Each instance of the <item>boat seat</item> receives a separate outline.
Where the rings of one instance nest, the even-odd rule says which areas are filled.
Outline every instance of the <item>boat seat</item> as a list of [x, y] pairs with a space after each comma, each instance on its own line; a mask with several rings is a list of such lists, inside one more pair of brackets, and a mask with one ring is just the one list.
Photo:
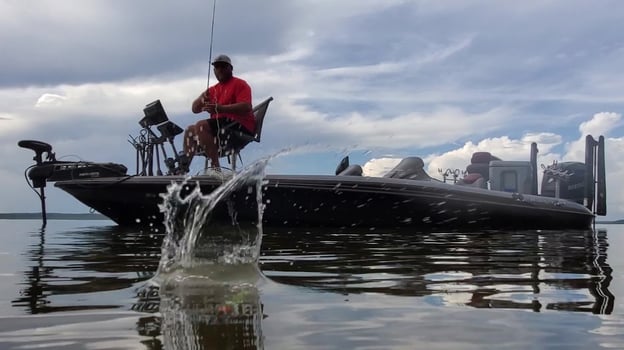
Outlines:
[[479, 174], [483, 178], [485, 182], [489, 181], [489, 163], [492, 161], [500, 161], [501, 159], [497, 157], [492, 155], [488, 152], [474, 152], [471, 158], [471, 163], [466, 168], [466, 174]]
[[[261, 140], [261, 136], [263, 124], [268, 107], [273, 98], [274, 97], [270, 97], [265, 100], [253, 108], [253, 113], [256, 123], [256, 130], [254, 136], [241, 131], [232, 129], [233, 123], [227, 125], [221, 128], [217, 137], [219, 141], [219, 158], [227, 157], [233, 171], [236, 171], [236, 166], [237, 158], [241, 159], [240, 152], [246, 145], [254, 141], [259, 143]], [[199, 148], [197, 154], [206, 157], [205, 164], [205, 169], [209, 169], [209, 159], [201, 148]]]
[[350, 164], [349, 156], [345, 156], [340, 162], [337, 167], [335, 171], [335, 175], [346, 176], [363, 176], [363, 169], [360, 165], [354, 164]]
[[471, 158], [471, 163], [466, 168], [465, 174], [462, 179], [458, 180], [457, 185], [476, 187], [487, 188], [487, 183], [489, 180], [489, 174], [490, 162], [499, 160], [501, 159], [488, 152], [474, 152]]
[[434, 180], [424, 171], [424, 163], [422, 159], [418, 157], [408, 157], [401, 160], [401, 162], [386, 174], [383, 176], [386, 178], [392, 178], [407, 179], [429, 181]]
[[485, 179], [478, 173], [469, 173], [471, 174], [466, 174], [463, 178], [458, 180], [456, 184], [459, 185], [463, 186], [467, 186], [483, 188], [487, 188], [487, 183]]
[[471, 158], [471, 164], [478, 164], [482, 163], [489, 164], [490, 161], [497, 160], [502, 160], [495, 156], [494, 156], [489, 152], [474, 152]]
[[362, 176], [363, 172], [363, 168], [359, 165], [355, 164], [351, 165], [350, 165], [340, 172], [335, 174], [337, 175], [344, 176]]
[[487, 163], [476, 163], [474, 164], [469, 164], [466, 168], [466, 175], [473, 174], [478, 174], [482, 176], [487, 182], [489, 179], [489, 164]]

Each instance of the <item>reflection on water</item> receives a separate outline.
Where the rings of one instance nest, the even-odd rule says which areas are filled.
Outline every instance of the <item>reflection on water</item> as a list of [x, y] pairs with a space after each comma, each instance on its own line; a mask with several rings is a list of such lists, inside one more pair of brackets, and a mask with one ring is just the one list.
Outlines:
[[167, 349], [206, 349], [210, 348], [229, 349], [256, 349], [263, 348], [261, 327], [262, 315], [262, 308], [257, 284], [261, 278], [261, 273], [255, 264], [246, 264], [242, 265], [208, 265], [191, 270], [179, 271], [168, 276], [160, 276], [160, 308], [163, 338]]
[[[163, 341], [144, 343], [151, 349], [159, 349], [164, 344], [165, 349], [258, 349], [263, 348], [263, 341], [261, 323], [264, 317], [257, 284], [262, 278], [259, 269], [254, 265], [235, 265], [230, 267], [206, 266], [189, 271], [177, 272], [167, 277], [166, 281], [161, 280], [158, 285], [149, 282], [139, 289], [136, 302], [131, 309], [155, 314], [149, 316], [140, 317], [137, 326], [139, 334], [148, 337], [162, 336]], [[215, 278], [215, 274], [226, 278]]]
[[[149, 349], [173, 348], [206, 349], [221, 344], [223, 348], [263, 348], [263, 325], [272, 315], [264, 313], [263, 286], [298, 286], [312, 292], [316, 290], [341, 294], [374, 293], [390, 296], [419, 298], [443, 310], [459, 305], [480, 308], [526, 309], [534, 311], [553, 310], [608, 314], [613, 310], [614, 298], [609, 289], [612, 272], [607, 260], [607, 231], [545, 231], [458, 233], [420, 233], [405, 231], [381, 232], [342, 232], [315, 230], [287, 231], [265, 227], [259, 270], [251, 265], [240, 265], [230, 268], [204, 266], [174, 271], [156, 281], [151, 280], [158, 267], [164, 233], [131, 231], [115, 227], [96, 227], [63, 232], [39, 233], [25, 253], [29, 263], [20, 292], [12, 301], [13, 306], [33, 315], [63, 311], [113, 309], [137, 311], [136, 331], [143, 337], [142, 343]], [[283, 309], [293, 301], [283, 300]], [[296, 294], [298, 289], [284, 289]]]
[[276, 282], [347, 294], [370, 292], [404, 296], [429, 297], [444, 305], [460, 304], [481, 308], [515, 308], [539, 311], [545, 308], [554, 310], [585, 311], [600, 314], [612, 313], [614, 299], [608, 288], [611, 278], [611, 269], [607, 263], [607, 233], [603, 231], [545, 231], [457, 233], [421, 233], [406, 231], [384, 232], [331, 233], [320, 231], [265, 233], [262, 263], [262, 269], [268, 278]]
[[[136, 282], [149, 279], [157, 268], [160, 257], [160, 246], [163, 236], [157, 232], [145, 233], [114, 227], [101, 227], [83, 228], [55, 234], [51, 237], [47, 236], [45, 231], [32, 233], [34, 243], [28, 249], [26, 253], [30, 261], [30, 267], [24, 272], [25, 278], [20, 294], [13, 302], [13, 306], [25, 308], [27, 312], [34, 314], [67, 311], [102, 309], [120, 306], [117, 301], [93, 297], [89, 298], [79, 297], [110, 291], [116, 291], [133, 286]], [[73, 294], [77, 298], [69, 298]]]

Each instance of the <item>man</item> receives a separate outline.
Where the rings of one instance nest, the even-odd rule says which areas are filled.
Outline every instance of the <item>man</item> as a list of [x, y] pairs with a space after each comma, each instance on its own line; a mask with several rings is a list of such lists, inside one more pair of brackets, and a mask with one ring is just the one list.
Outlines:
[[194, 124], [187, 127], [184, 136], [183, 151], [185, 156], [181, 163], [181, 168], [187, 173], [193, 157], [197, 151], [198, 145], [202, 147], [206, 155], [210, 159], [212, 168], [219, 168], [219, 153], [220, 141], [223, 142], [227, 137], [227, 131], [220, 129], [227, 125], [231, 125], [227, 130], [238, 130], [252, 135], [255, 133], [256, 125], [252, 110], [251, 87], [243, 80], [233, 76], [233, 66], [229, 57], [225, 55], [219, 55], [212, 62], [214, 74], [219, 82], [210, 87], [194, 100], [192, 107], [193, 113], [197, 114], [205, 111], [210, 114], [210, 118], [201, 120]]

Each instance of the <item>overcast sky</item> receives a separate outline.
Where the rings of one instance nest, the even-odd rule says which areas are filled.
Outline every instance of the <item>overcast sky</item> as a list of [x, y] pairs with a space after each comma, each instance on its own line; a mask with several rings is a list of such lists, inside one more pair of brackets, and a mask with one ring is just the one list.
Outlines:
[[[255, 104], [272, 95], [275, 99], [269, 109], [260, 144], [250, 144], [243, 152], [244, 163], [288, 149], [270, 162], [267, 172], [331, 174], [342, 156], [349, 154], [353, 161], [365, 165], [369, 174], [379, 173], [407, 155], [422, 156], [431, 175], [438, 177], [437, 168], [464, 168], [474, 151], [488, 151], [505, 160], [528, 160], [530, 141], [539, 142], [540, 164], [550, 164], [554, 160], [583, 160], [582, 143], [587, 132], [607, 139], [608, 219], [624, 218], [624, 187], [617, 184], [624, 176], [624, 78], [624, 37], [620, 28], [624, 18], [624, 2], [615, 0], [598, 2], [565, 0], [514, 2], [477, 1], [323, 0], [220, 0], [216, 5], [213, 56], [224, 52], [232, 58], [236, 74], [251, 83]], [[76, 1], [0, 0], [0, 156], [0, 179], [3, 184], [0, 212], [39, 211], [38, 199], [25, 182], [22, 171], [32, 163], [32, 152], [16, 147], [19, 139], [38, 139], [52, 144], [58, 158], [124, 163], [134, 173], [134, 152], [127, 140], [129, 135], [137, 135], [144, 105], [160, 98], [171, 120], [184, 127], [200, 118], [190, 112], [190, 104], [208, 83], [212, 1]], [[84, 212], [88, 209], [63, 192], [48, 186], [48, 210], [56, 212]], [[193, 168], [198, 171], [204, 161], [196, 159]]]

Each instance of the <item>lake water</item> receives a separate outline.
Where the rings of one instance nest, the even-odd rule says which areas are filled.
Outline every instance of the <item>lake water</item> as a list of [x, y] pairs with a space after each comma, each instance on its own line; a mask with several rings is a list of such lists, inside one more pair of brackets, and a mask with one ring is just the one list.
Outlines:
[[118, 228], [109, 221], [50, 221], [43, 232], [38, 221], [0, 220], [0, 349], [417, 349], [569, 349], [624, 348], [624, 225], [600, 225], [593, 231], [548, 231], [436, 233], [408, 231], [373, 231], [345, 232], [299, 229], [283, 230], [264, 228], [260, 263], [228, 266], [197, 266], [171, 277], [166, 285], [152, 279], [159, 265], [163, 233]]

